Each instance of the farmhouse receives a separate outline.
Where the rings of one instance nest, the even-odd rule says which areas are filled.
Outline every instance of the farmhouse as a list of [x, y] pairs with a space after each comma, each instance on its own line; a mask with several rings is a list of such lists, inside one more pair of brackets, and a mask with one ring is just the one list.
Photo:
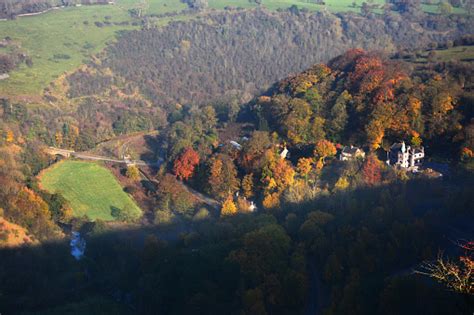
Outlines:
[[350, 145], [352, 146], [347, 146], [343, 147], [339, 156], [339, 160], [344, 161], [355, 160], [353, 159], [361, 158], [361, 159], [365, 158], [365, 152], [361, 149], [357, 147]]
[[404, 141], [402, 142], [393, 144], [390, 149], [389, 156], [388, 164], [402, 168], [412, 170], [417, 170], [422, 163], [422, 161], [425, 155], [423, 146], [417, 147], [407, 146]]

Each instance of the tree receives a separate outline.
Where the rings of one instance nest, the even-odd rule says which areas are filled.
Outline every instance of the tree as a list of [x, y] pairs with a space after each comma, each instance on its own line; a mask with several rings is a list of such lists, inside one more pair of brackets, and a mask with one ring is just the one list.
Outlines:
[[375, 155], [370, 155], [366, 160], [363, 166], [363, 168], [362, 172], [364, 176], [364, 180], [366, 184], [372, 186], [378, 184], [381, 180], [381, 169], [380, 162]]
[[14, 219], [14, 223], [17, 223], [25, 227], [37, 237], [41, 240], [46, 239], [53, 238], [59, 234], [57, 229], [52, 220], [52, 216], [47, 203], [37, 194], [33, 190], [23, 187], [14, 198], [13, 203], [13, 211], [7, 214]]
[[221, 209], [221, 216], [231, 216], [237, 214], [237, 207], [234, 202], [232, 198], [232, 196], [229, 196], [224, 202]]
[[334, 188], [339, 191], [347, 189], [349, 186], [349, 181], [347, 177], [345, 176], [341, 176], [335, 184]]
[[262, 279], [267, 274], [276, 273], [284, 269], [288, 258], [287, 256], [291, 240], [282, 227], [275, 224], [270, 224], [259, 229], [248, 233], [244, 237], [244, 247], [230, 253], [229, 258], [239, 264], [243, 274], [250, 276], [254, 279]]
[[226, 198], [227, 196], [232, 195], [239, 189], [239, 181], [237, 177], [237, 170], [231, 158], [227, 155], [219, 154], [210, 160], [208, 183], [210, 193], [215, 196], [222, 200]]
[[137, 221], [140, 217], [140, 213], [131, 205], [130, 204], [126, 204], [123, 208], [119, 208], [113, 207], [111, 213], [113, 217], [122, 222], [133, 222]]
[[63, 143], [63, 134], [60, 132], [58, 130], [55, 134], [55, 143], [57, 147], [61, 147]]
[[310, 120], [312, 113], [310, 106], [307, 102], [298, 98], [294, 98], [290, 100], [288, 105], [290, 110], [285, 117], [281, 119], [280, 123], [283, 130], [290, 141], [295, 144], [301, 143], [307, 141], [310, 124]]
[[463, 161], [468, 161], [474, 157], [474, 153], [471, 149], [467, 147], [463, 147], [461, 150], [461, 154], [460, 154], [462, 162]]
[[8, 130], [6, 134], [6, 138], [5, 141], [9, 143], [12, 143], [14, 140], [14, 133], [10, 130]]
[[315, 142], [323, 140], [326, 136], [326, 134], [324, 130], [325, 120], [325, 119], [319, 116], [317, 116], [313, 118], [310, 129], [310, 133], [311, 139], [309, 139], [311, 142]]
[[325, 159], [325, 158], [330, 156], [334, 156], [337, 152], [335, 145], [331, 142], [327, 140], [321, 140], [316, 143], [316, 145], [314, 151], [314, 155], [319, 158], [319, 159], [324, 165]]
[[311, 172], [312, 168], [313, 160], [310, 158], [301, 158], [298, 160], [297, 167], [298, 172], [303, 178], [307, 179], [309, 173]]
[[348, 119], [347, 106], [348, 103], [352, 98], [348, 91], [344, 89], [344, 92], [339, 95], [334, 105], [331, 109], [330, 114], [330, 118], [327, 123], [328, 127], [328, 133], [332, 139], [340, 140], [343, 136], [347, 123]]
[[416, 273], [428, 276], [445, 285], [450, 289], [463, 294], [474, 295], [474, 241], [457, 243], [460, 248], [464, 250], [464, 254], [459, 257], [457, 261], [452, 261], [445, 258], [444, 259], [442, 251], [438, 255], [436, 262], [427, 262], [423, 263], [420, 270], [415, 271]]
[[174, 163], [174, 167], [173, 169], [175, 174], [179, 179], [184, 180], [188, 180], [193, 175], [196, 165], [198, 165], [200, 160], [198, 153], [192, 148], [188, 147], [184, 151], [181, 156], [176, 159]]
[[412, 146], [417, 147], [421, 146], [422, 142], [422, 140], [418, 132], [413, 132], [413, 134], [410, 140]]
[[172, 215], [171, 210], [178, 213], [187, 215], [191, 215], [193, 213], [196, 200], [193, 194], [191, 193], [183, 187], [176, 178], [176, 177], [170, 174], [166, 174], [159, 177], [159, 183], [157, 191], [159, 199], [159, 210], [170, 213], [161, 213], [171, 218]]
[[127, 177], [134, 181], [138, 181], [140, 178], [140, 173], [138, 167], [135, 165], [129, 165], [127, 166], [126, 175]]
[[269, 209], [277, 207], [280, 205], [280, 196], [281, 194], [277, 192], [273, 193], [266, 193], [264, 198], [262, 202], [264, 208]]
[[254, 196], [254, 193], [253, 188], [254, 184], [253, 181], [254, 181], [253, 177], [253, 173], [249, 173], [251, 174], [247, 174], [243, 177], [241, 187], [242, 185], [243, 196], [247, 198], [250, 198]]
[[254, 131], [248, 142], [247, 141], [244, 145], [242, 152], [241, 160], [241, 164], [246, 170], [250, 172], [260, 169], [263, 161], [264, 153], [272, 144], [270, 136], [268, 132], [264, 131]]
[[448, 15], [452, 13], [453, 9], [452, 5], [448, 2], [442, 1], [438, 3], [438, 12], [445, 15]]

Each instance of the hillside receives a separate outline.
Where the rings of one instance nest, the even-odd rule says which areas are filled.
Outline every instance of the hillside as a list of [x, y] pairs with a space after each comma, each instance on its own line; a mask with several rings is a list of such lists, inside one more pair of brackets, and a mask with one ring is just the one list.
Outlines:
[[[271, 12], [263, 10], [212, 14], [197, 20], [185, 22], [175, 22], [164, 28], [129, 32], [122, 35], [116, 44], [109, 47], [101, 58], [100, 65], [91, 65], [92, 70], [96, 68], [104, 72], [108, 69], [125, 81], [128, 90], [138, 87], [143, 94], [156, 105], [168, 105], [178, 103], [188, 103], [201, 104], [235, 98], [240, 101], [248, 101], [259, 91], [263, 91], [276, 81], [292, 73], [304, 70], [314, 63], [326, 61], [351, 48], [375, 49], [389, 54], [400, 49], [424, 48], [431, 44], [453, 39], [473, 29], [472, 21], [464, 20], [446, 20], [428, 16], [417, 22], [406, 21], [400, 16], [373, 17], [368, 18], [349, 14], [334, 15], [325, 13], [291, 12]], [[70, 76], [69, 94], [76, 97], [107, 93], [111, 84], [100, 77], [94, 78], [93, 74], [80, 72]], [[87, 90], [87, 84], [95, 79], [96, 90]]]

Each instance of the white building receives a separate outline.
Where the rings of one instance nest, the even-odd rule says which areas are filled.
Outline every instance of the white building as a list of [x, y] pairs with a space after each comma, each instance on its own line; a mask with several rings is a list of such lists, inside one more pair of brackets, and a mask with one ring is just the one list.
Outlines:
[[412, 170], [417, 170], [422, 163], [422, 161], [425, 155], [424, 151], [424, 147], [415, 147], [407, 146], [404, 141], [402, 142], [393, 144], [390, 149], [388, 163], [393, 166], [397, 166], [401, 168]]

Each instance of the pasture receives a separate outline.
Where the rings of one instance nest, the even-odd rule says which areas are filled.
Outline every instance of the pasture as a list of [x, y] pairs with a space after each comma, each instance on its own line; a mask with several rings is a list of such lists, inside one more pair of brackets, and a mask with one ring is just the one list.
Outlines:
[[66, 160], [58, 163], [43, 172], [40, 176], [40, 181], [42, 188], [52, 193], [60, 193], [70, 202], [75, 217], [87, 216], [91, 220], [99, 219], [109, 221], [114, 220], [111, 211], [113, 207], [122, 209], [126, 206], [141, 214], [141, 211], [132, 198], [127, 194], [124, 191], [110, 171], [96, 163]]
[[[132, 25], [133, 21], [128, 10], [137, 7], [141, 7], [139, 2], [134, 0], [119, 0], [116, 5], [99, 5], [63, 8], [34, 16], [20, 17], [15, 20], [0, 21], [0, 40], [8, 36], [21, 45], [22, 49], [32, 58], [33, 66], [29, 67], [23, 64], [20, 68], [12, 72], [9, 79], [0, 81], [0, 94], [7, 95], [38, 95], [55, 79], [62, 74], [73, 70], [91, 59], [92, 55], [96, 54], [105, 48], [108, 43], [116, 39], [118, 32], [127, 30], [138, 29], [140, 25]], [[151, 0], [149, 4], [143, 6], [145, 14], [152, 14], [179, 11], [188, 7], [178, 0]], [[167, 18], [163, 22], [171, 19]]]

